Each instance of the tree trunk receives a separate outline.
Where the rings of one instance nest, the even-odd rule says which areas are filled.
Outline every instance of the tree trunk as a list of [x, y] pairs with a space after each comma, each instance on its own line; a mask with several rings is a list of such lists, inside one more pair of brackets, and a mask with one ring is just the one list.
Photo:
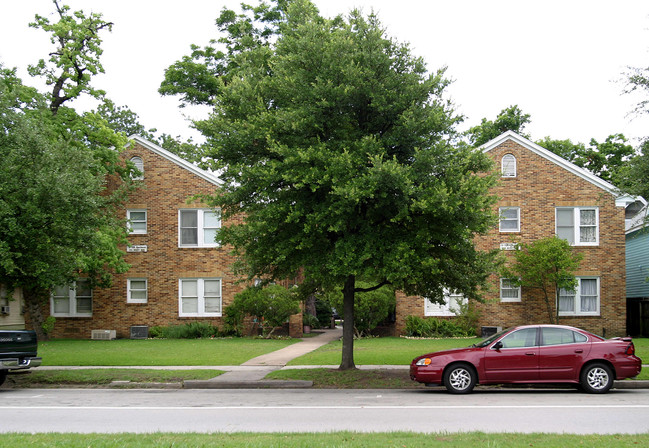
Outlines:
[[28, 288], [24, 287], [23, 290], [23, 296], [31, 323], [32, 329], [36, 332], [38, 340], [48, 340], [49, 336], [43, 330], [44, 317], [42, 311], [42, 306], [44, 298], [47, 297], [47, 292], [38, 289]]
[[544, 290], [545, 301], [546, 303], [549, 320], [549, 324], [554, 324], [554, 315], [550, 301], [546, 290]]
[[349, 275], [346, 281], [343, 290], [343, 313], [344, 317], [343, 328], [343, 337], [342, 360], [339, 370], [356, 369], [353, 358], [354, 328], [354, 303], [355, 275]]

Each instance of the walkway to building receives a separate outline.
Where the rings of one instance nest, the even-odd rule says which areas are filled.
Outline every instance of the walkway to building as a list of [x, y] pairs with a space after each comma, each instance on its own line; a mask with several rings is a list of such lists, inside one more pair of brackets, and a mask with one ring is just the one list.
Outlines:
[[185, 388], [229, 388], [252, 387], [311, 387], [311, 381], [290, 381], [264, 380], [267, 374], [273, 371], [281, 369], [290, 361], [306, 354], [342, 337], [342, 328], [318, 330], [318, 335], [313, 337], [305, 338], [301, 341], [283, 348], [279, 350], [262, 355], [247, 361], [239, 366], [233, 366], [222, 375], [206, 381], [185, 381]]

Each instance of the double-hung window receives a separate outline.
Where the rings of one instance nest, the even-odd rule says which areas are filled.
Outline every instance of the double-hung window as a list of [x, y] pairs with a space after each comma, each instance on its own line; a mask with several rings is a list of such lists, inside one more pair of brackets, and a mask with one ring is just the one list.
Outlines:
[[578, 284], [574, 290], [560, 289], [559, 296], [559, 315], [563, 316], [576, 315], [600, 315], [600, 286], [598, 277], [577, 277]]
[[179, 247], [214, 247], [218, 246], [215, 240], [218, 232], [221, 226], [220, 212], [207, 209], [189, 209], [179, 211]]
[[147, 303], [148, 299], [148, 288], [147, 279], [143, 278], [134, 278], [130, 279], [127, 279], [127, 303]]
[[597, 207], [556, 207], [556, 233], [558, 237], [566, 240], [572, 245], [599, 245], [599, 216]]
[[221, 283], [221, 279], [217, 278], [196, 278], [192, 279], [180, 279], [179, 290], [179, 314], [181, 317], [186, 316], [192, 316], [217, 317], [222, 315]]
[[446, 292], [445, 294], [443, 303], [432, 303], [428, 298], [424, 298], [424, 316], [456, 316], [460, 311], [462, 305], [466, 303], [466, 300], [463, 295], [459, 294]]
[[88, 280], [81, 279], [69, 286], [61, 286], [55, 287], [51, 297], [51, 315], [57, 317], [88, 317], [92, 316], [92, 289], [90, 288]]
[[127, 212], [128, 228], [130, 234], [147, 234], [147, 211], [144, 209], [128, 209]]
[[500, 232], [520, 232], [520, 207], [500, 207], [499, 210], [500, 220], [500, 224], [499, 228]]
[[521, 302], [521, 287], [514, 284], [513, 283], [512, 279], [504, 278], [500, 278], [500, 294], [501, 302]]

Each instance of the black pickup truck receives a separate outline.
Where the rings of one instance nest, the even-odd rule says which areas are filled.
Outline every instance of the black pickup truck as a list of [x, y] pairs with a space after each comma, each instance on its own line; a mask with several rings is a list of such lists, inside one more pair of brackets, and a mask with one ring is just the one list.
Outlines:
[[0, 386], [4, 383], [7, 375], [10, 371], [23, 370], [33, 367], [37, 367], [41, 365], [42, 359], [37, 356], [37, 339], [35, 331], [17, 330], [0, 330]]

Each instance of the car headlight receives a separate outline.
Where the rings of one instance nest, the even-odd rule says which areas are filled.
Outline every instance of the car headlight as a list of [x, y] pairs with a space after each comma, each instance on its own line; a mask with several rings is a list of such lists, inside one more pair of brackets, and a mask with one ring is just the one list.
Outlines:
[[431, 364], [432, 360], [431, 358], [420, 358], [416, 363], [417, 366], [426, 366]]

